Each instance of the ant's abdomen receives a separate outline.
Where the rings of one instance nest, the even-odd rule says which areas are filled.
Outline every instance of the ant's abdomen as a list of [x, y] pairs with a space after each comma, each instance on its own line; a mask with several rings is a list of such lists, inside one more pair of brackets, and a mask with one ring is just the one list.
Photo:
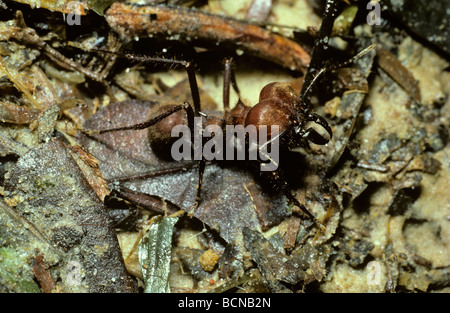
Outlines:
[[[177, 138], [171, 136], [172, 128], [177, 125], [184, 125], [188, 126], [188, 122], [185, 110], [180, 110], [163, 119], [155, 124], [149, 127], [148, 131], [148, 135], [149, 141], [153, 149], [160, 153], [170, 153], [170, 148], [174, 142]], [[158, 116], [174, 108], [177, 105], [164, 105], [157, 109], [153, 115], [154, 116]]]

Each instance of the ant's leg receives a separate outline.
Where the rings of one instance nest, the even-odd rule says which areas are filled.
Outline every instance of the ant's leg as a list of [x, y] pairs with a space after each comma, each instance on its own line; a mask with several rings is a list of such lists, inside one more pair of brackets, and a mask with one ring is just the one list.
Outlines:
[[197, 187], [196, 199], [188, 215], [192, 217], [195, 213], [200, 203], [201, 199], [201, 189], [203, 181], [203, 175], [205, 170], [206, 162], [206, 161], [203, 157], [202, 160], [199, 161], [199, 179]]
[[145, 129], [157, 123], [176, 112], [181, 110], [185, 110], [187, 114], [188, 118], [188, 123], [190, 128], [193, 129], [194, 123], [194, 111], [189, 103], [185, 102], [184, 104], [175, 106], [163, 113], [143, 123], [121, 127], [110, 129], [95, 131], [86, 130], [86, 133], [101, 134], [109, 132], [128, 130], [138, 130]]
[[199, 91], [195, 73], [195, 67], [193, 63], [188, 61], [172, 59], [168, 59], [159, 57], [152, 57], [140, 55], [136, 55], [131, 53], [119, 53], [111, 51], [106, 51], [98, 49], [92, 49], [89, 51], [104, 52], [116, 55], [127, 59], [133, 62], [149, 63], [153, 62], [154, 63], [166, 64], [175, 65], [179, 65], [184, 66], [187, 72], [192, 96], [193, 100], [194, 110], [195, 116], [199, 116], [201, 107]]
[[[301, 99], [302, 102], [306, 102], [306, 98], [308, 97], [309, 93], [313, 86], [320, 76], [329, 71], [335, 70], [343, 67], [357, 60], [375, 48], [377, 45], [373, 44], [359, 52], [359, 53], [349, 59], [348, 60], [336, 65], [322, 68], [314, 74], [309, 74], [311, 72], [308, 72], [308, 81], [306, 78], [302, 88]], [[306, 82], [307, 81], [310, 83], [306, 84]]]
[[191, 91], [191, 95], [193, 100], [194, 108], [194, 116], [198, 117], [199, 115], [200, 117], [201, 106], [201, 102], [200, 97], [199, 90], [195, 73], [195, 68], [192, 62], [185, 62], [185, 67], [188, 74], [189, 83]]
[[[201, 105], [198, 86], [195, 74], [195, 69], [191, 63], [187, 61], [186, 67], [185, 65], [188, 75], [188, 77], [191, 90], [191, 95], [193, 99], [194, 107], [193, 115], [196, 117], [200, 116], [201, 109]], [[194, 215], [200, 203], [201, 199], [201, 193], [204, 173], [205, 169], [206, 161], [202, 152], [202, 158], [199, 162], [199, 175], [197, 188], [196, 199], [189, 213], [191, 217]], [[192, 127], [190, 124], [191, 133], [194, 137], [194, 127], [192, 121]]]
[[120, 55], [132, 61], [146, 63], [151, 63], [151, 62], [164, 64], [176, 65], [180, 65], [185, 67], [188, 77], [192, 98], [193, 99], [194, 113], [195, 117], [200, 115], [201, 105], [200, 95], [196, 77], [195, 72], [195, 65], [191, 62], [182, 60], [159, 58], [161, 57], [152, 57], [136, 55], [130, 53], [120, 54]]
[[[308, 217], [312, 219], [315, 224], [323, 231], [324, 227], [322, 223], [303, 205], [295, 198], [291, 191], [287, 186], [286, 173], [282, 168], [278, 168], [277, 173], [272, 172], [264, 172], [270, 174], [267, 176], [261, 176], [262, 179], [269, 181], [272, 185], [276, 185], [279, 189], [287, 198], [288, 202], [292, 203], [303, 211]], [[257, 163], [262, 163], [259, 159]], [[274, 175], [270, 175], [271, 174], [276, 174]]]

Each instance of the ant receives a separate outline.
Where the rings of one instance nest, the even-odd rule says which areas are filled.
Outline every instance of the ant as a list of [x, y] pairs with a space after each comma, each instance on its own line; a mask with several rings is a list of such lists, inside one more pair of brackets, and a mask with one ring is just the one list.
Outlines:
[[[371, 45], [348, 60], [337, 65], [322, 68], [317, 72], [301, 95], [297, 95], [290, 83], [280, 82], [269, 83], [261, 90], [258, 103], [252, 107], [245, 105], [240, 99], [240, 93], [232, 67], [232, 59], [225, 59], [224, 66], [223, 101], [224, 111], [221, 117], [214, 114], [208, 115], [201, 111], [201, 105], [194, 64], [188, 61], [124, 54], [123, 56], [131, 61], [164, 63], [172, 65], [183, 65], [187, 73], [193, 105], [187, 102], [180, 104], [170, 104], [162, 106], [154, 116], [144, 123], [122, 127], [94, 131], [90, 130], [84, 130], [91, 134], [100, 134], [117, 131], [149, 129], [149, 138], [151, 146], [164, 151], [171, 147], [174, 139], [171, 135], [172, 128], [176, 125], [187, 125], [194, 137], [194, 119], [202, 116], [206, 117], [206, 125], [216, 125], [224, 130], [227, 125], [256, 126], [257, 131], [262, 126], [268, 127], [274, 125], [279, 126], [279, 131], [267, 141], [258, 143], [259, 147], [266, 145], [277, 138], [281, 149], [286, 150], [304, 146], [309, 142], [320, 145], [326, 145], [332, 137], [332, 129], [325, 118], [312, 111], [306, 100], [306, 95], [321, 75], [327, 71], [334, 70], [352, 63], [373, 49], [375, 45]], [[280, 166], [274, 171], [259, 171], [262, 180], [272, 186], [273, 190], [284, 194], [289, 202], [301, 209], [321, 229], [325, 228], [311, 212], [296, 199], [288, 185], [285, 170]], [[198, 168], [198, 181], [196, 198], [189, 213], [190, 217], [194, 214], [200, 203], [203, 177], [207, 160], [202, 156]], [[231, 86], [237, 94], [239, 99], [234, 108], [230, 108], [230, 94]], [[308, 125], [311, 122], [320, 125], [326, 132], [328, 136], [324, 136]], [[257, 160], [256, 164], [264, 161]], [[245, 145], [248, 149], [248, 140]]]

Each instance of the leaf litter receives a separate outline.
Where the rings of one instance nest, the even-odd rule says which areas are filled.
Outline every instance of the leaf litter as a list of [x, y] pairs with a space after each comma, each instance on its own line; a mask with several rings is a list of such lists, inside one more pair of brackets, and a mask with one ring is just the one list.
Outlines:
[[[0, 228], [0, 290], [20, 292], [221, 292], [228, 291], [269, 292], [417, 292], [448, 291], [449, 231], [448, 168], [449, 85], [448, 60], [430, 46], [417, 42], [398, 26], [351, 25], [356, 7], [347, 8], [333, 30], [332, 49], [342, 49], [338, 36], [356, 36], [355, 52], [375, 42], [378, 48], [356, 62], [351, 69], [340, 69], [318, 83], [317, 90], [322, 90], [316, 110], [326, 114], [333, 128], [333, 140], [326, 146], [310, 146], [296, 153], [292, 167], [304, 166], [296, 177], [297, 198], [320, 219], [326, 229], [320, 230], [288, 205], [285, 197], [269, 191], [243, 165], [209, 164], [206, 168], [202, 201], [193, 218], [167, 217], [181, 209], [188, 212], [195, 198], [198, 166], [193, 162], [173, 162], [160, 157], [148, 143], [148, 131], [125, 131], [89, 136], [76, 129], [104, 129], [144, 122], [160, 104], [182, 102], [190, 98], [183, 71], [154, 71], [144, 64], [124, 65], [120, 60], [112, 62], [98, 56], [90, 64], [86, 59], [88, 53], [79, 51], [70, 58], [54, 53], [55, 47], [69, 41], [54, 22], [43, 33], [42, 24], [32, 22], [27, 13], [42, 10], [6, 1], [6, 5], [26, 14], [14, 13], [0, 25], [0, 55], [2, 59], [0, 147], [1, 177]], [[254, 96], [267, 81], [298, 79], [295, 74], [239, 52], [232, 45], [228, 53], [235, 56], [236, 73], [245, 101], [254, 102]], [[208, 109], [217, 110], [222, 99], [213, 90], [220, 90], [221, 74], [220, 61], [209, 70], [202, 70], [203, 63], [217, 61], [204, 50], [196, 48], [205, 58], [199, 63], [202, 98]], [[283, 7], [275, 2], [271, 6], [272, 13], [262, 12], [265, 23], [278, 24]], [[114, 47], [114, 40], [103, 32], [104, 22], [96, 34], [85, 34]], [[237, 4], [236, 17], [255, 14], [250, 4]], [[369, 280], [374, 263], [382, 271], [375, 284]], [[116, 226], [132, 217], [131, 227], [126, 231]], [[105, 73], [114, 79], [111, 85], [102, 82]], [[40, 37], [34, 44], [30, 42], [30, 33]], [[202, 9], [218, 11], [217, 3]], [[113, 212], [124, 211], [117, 222]], [[305, 1], [305, 10], [312, 10]]]

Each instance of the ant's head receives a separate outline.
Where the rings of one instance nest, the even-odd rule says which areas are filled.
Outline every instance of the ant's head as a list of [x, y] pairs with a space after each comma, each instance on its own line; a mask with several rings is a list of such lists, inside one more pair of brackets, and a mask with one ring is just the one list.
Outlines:
[[[279, 134], [283, 134], [281, 138], [287, 146], [292, 148], [303, 145], [306, 141], [310, 141], [316, 144], [324, 145], [331, 139], [332, 133], [331, 129], [327, 121], [323, 117], [311, 112], [309, 108], [298, 95], [290, 83], [282, 83], [278, 82], [268, 84], [261, 90], [260, 94], [259, 103], [249, 110], [246, 116], [245, 125], [254, 125], [257, 127], [261, 125], [279, 125]], [[326, 130], [328, 136], [323, 136], [310, 125], [311, 123], [319, 125]]]
[[[303, 93], [299, 96], [292, 84], [276, 82], [268, 84], [261, 90], [258, 104], [251, 108], [246, 107], [241, 104], [231, 111], [229, 115], [233, 116], [233, 120], [246, 125], [255, 125], [259, 130], [259, 126], [279, 125], [279, 136], [281, 141], [286, 147], [291, 148], [302, 146], [307, 142], [323, 145], [329, 142], [332, 137], [332, 131], [326, 119], [310, 110], [309, 106], [305, 102], [305, 97], [315, 83], [325, 72], [343, 67], [357, 60], [375, 48], [375, 45], [371, 45], [343, 63], [321, 69], [315, 74]], [[315, 130], [317, 125], [323, 128], [327, 134]], [[238, 90], [234, 82], [233, 86], [239, 95]]]

